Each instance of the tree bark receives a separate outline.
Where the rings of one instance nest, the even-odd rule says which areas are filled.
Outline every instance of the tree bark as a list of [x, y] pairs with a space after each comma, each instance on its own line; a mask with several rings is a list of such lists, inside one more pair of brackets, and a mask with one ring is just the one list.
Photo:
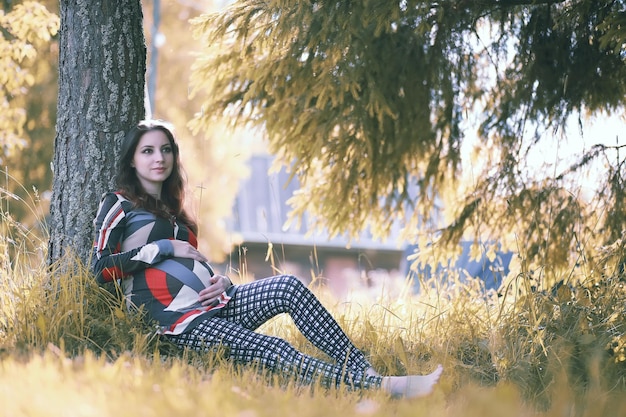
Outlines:
[[48, 257], [50, 264], [74, 253], [84, 262], [89, 261], [94, 235], [92, 222], [102, 193], [114, 188], [115, 164], [124, 133], [145, 116], [144, 93], [145, 89], [146, 49], [143, 27], [143, 17], [140, 0], [60, 0], [61, 14], [58, 108], [53, 163], [53, 185], [50, 212], [50, 235]]

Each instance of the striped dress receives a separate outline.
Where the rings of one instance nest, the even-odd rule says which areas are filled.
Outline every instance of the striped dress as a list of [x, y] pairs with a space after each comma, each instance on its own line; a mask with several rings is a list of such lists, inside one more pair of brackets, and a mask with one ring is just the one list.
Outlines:
[[173, 256], [172, 239], [187, 241], [197, 249], [197, 239], [193, 232], [184, 224], [177, 222], [175, 218], [170, 219], [160, 218], [145, 210], [134, 207], [132, 203], [117, 192], [103, 194], [94, 223], [96, 234], [92, 264], [92, 268], [99, 283], [120, 280], [129, 306], [143, 307], [148, 319], [158, 322], [162, 334], [180, 334], [192, 328], [197, 319], [207, 317], [226, 305], [238, 287], [232, 286], [221, 294], [219, 301], [211, 306], [202, 306], [198, 300], [200, 291], [210, 285], [209, 279], [213, 276], [213, 271], [207, 263]]

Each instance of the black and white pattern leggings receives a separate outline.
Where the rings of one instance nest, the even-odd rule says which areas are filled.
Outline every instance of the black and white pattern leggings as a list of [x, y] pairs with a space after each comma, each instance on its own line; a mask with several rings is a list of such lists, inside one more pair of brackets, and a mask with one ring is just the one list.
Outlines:
[[[335, 320], [310, 290], [296, 276], [283, 275], [263, 279], [240, 285], [232, 299], [214, 316], [205, 319], [186, 332], [179, 335], [169, 335], [170, 339], [181, 348], [189, 348], [199, 351], [212, 351], [221, 345], [229, 358], [237, 363], [258, 364], [264, 368], [293, 377], [300, 383], [310, 383], [318, 379], [325, 387], [338, 387], [343, 383], [352, 388], [365, 389], [380, 387], [382, 380], [380, 376], [365, 375], [365, 371], [371, 366], [361, 351], [355, 347]], [[283, 339], [255, 332], [254, 330], [273, 317], [282, 313], [289, 313], [300, 332], [314, 345], [332, 358], [333, 362], [324, 361], [301, 353]]]

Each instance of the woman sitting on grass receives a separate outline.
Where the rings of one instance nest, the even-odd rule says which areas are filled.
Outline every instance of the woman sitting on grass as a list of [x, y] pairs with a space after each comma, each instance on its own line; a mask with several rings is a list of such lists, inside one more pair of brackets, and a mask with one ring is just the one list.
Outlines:
[[[96, 235], [92, 268], [100, 283], [120, 280], [129, 304], [144, 307], [148, 318], [159, 323], [161, 333], [180, 347], [203, 351], [211, 351], [222, 346], [230, 359], [239, 363], [256, 363], [267, 369], [294, 377], [301, 383], [310, 383], [318, 379], [325, 387], [338, 386], [343, 383], [355, 389], [382, 389], [394, 396], [415, 397], [430, 394], [442, 371], [441, 365], [430, 375], [384, 377], [375, 372], [363, 353], [354, 346], [335, 320], [309, 289], [294, 276], [284, 275], [267, 278], [235, 286], [227, 276], [214, 274], [205, 257], [197, 248], [197, 224], [183, 208], [185, 182], [179, 157], [179, 149], [169, 125], [161, 121], [142, 121], [125, 136], [118, 163], [117, 190], [103, 195], [94, 223]], [[285, 340], [255, 332], [264, 322], [281, 313], [289, 313], [297, 327], [308, 340], [333, 359], [334, 364], [300, 353]]]

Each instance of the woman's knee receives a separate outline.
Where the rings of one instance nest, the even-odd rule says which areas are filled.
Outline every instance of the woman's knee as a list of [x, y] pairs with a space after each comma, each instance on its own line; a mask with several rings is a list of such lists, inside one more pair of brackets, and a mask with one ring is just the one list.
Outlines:
[[285, 288], [289, 290], [289, 292], [299, 292], [306, 287], [301, 280], [297, 277], [293, 275], [282, 275], [278, 277], [282, 281]]
[[287, 302], [296, 301], [301, 301], [302, 295], [308, 291], [307, 287], [304, 285], [300, 279], [293, 275], [282, 275], [277, 278], [280, 280], [280, 287], [281, 291], [278, 291], [276, 295], [277, 295], [285, 301]]

